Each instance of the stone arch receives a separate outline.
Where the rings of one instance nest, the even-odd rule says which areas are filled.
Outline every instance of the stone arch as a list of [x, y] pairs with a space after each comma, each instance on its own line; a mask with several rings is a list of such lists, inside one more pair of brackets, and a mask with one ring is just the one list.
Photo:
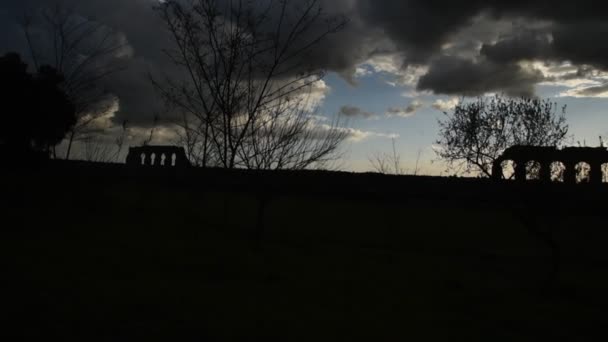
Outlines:
[[502, 179], [513, 180], [515, 177], [515, 162], [512, 160], [506, 159], [508, 160], [503, 160], [500, 164], [500, 170]]
[[591, 180], [591, 166], [588, 162], [580, 161], [582, 162], [578, 162], [575, 166], [576, 178], [576, 183], [578, 184], [585, 183], [589, 183]]
[[152, 167], [156, 168], [167, 167], [186, 168], [191, 166], [183, 147], [173, 146], [143, 146], [139, 147], [130, 147], [126, 160], [127, 164], [136, 167]]
[[[507, 148], [492, 166], [492, 175], [494, 179], [514, 178], [519, 181], [531, 180], [540, 178], [543, 182], [556, 181], [570, 184], [583, 183], [590, 183], [595, 184], [608, 183], [608, 149], [604, 147], [565, 147], [560, 149], [550, 146], [532, 146], [518, 145]], [[510, 172], [506, 170], [505, 160], [514, 160], [515, 177], [511, 177]], [[529, 162], [538, 160], [539, 164], [531, 163]], [[540, 168], [540, 172], [537, 178], [537, 168]]]
[[530, 160], [525, 163], [525, 174], [526, 180], [533, 180], [537, 181], [541, 180], [541, 170], [542, 166], [541, 163], [535, 160]]
[[558, 182], [562, 183], [565, 182], [565, 176], [566, 166], [563, 162], [559, 161], [555, 161], [550, 164], [550, 178], [552, 182]]
[[608, 162], [601, 164], [602, 179], [602, 183], [608, 183]]

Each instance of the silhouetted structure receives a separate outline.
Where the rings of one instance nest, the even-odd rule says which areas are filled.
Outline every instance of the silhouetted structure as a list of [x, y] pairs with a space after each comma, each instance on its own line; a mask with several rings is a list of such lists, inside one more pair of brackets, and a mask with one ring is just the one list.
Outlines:
[[515, 163], [515, 179], [519, 181], [526, 181], [526, 165], [530, 162], [538, 162], [540, 166], [539, 180], [544, 181], [551, 181], [551, 165], [557, 162], [561, 162], [565, 168], [564, 175], [564, 182], [567, 183], [575, 184], [577, 175], [576, 166], [581, 162], [587, 163], [590, 167], [590, 182], [596, 184], [602, 183], [602, 165], [608, 162], [608, 150], [603, 147], [569, 147], [561, 149], [554, 147], [526, 146], [514, 146], [505, 150], [501, 157], [494, 162], [492, 176], [495, 180], [503, 178], [503, 174], [502, 163], [510, 160]]
[[186, 155], [183, 147], [173, 146], [142, 146], [140, 147], [131, 147], [127, 156], [126, 164], [130, 166], [143, 167], [171, 167], [180, 168], [189, 167], [190, 164]]

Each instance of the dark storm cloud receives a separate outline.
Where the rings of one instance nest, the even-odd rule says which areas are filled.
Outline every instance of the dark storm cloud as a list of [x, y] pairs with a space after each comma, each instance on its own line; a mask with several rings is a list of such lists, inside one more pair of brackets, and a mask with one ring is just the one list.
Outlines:
[[541, 58], [545, 59], [553, 56], [551, 38], [547, 32], [526, 32], [520, 34], [515, 37], [506, 38], [492, 45], [484, 45], [481, 50], [481, 54], [484, 55], [494, 62], [505, 64], [515, 62], [522, 60], [537, 59]]
[[[397, 53], [404, 56], [402, 66], [415, 65], [428, 67], [429, 72], [420, 79], [417, 89], [445, 94], [469, 95], [500, 91], [515, 95], [533, 93], [535, 84], [543, 80], [540, 74], [517, 65], [520, 60], [537, 60], [558, 62], [571, 61], [576, 67], [586, 64], [608, 71], [608, 20], [600, 1], [582, 0], [577, 1], [513, 0], [509, 1], [487, 0], [451, 1], [445, 0], [319, 0], [328, 16], [343, 15], [349, 18], [349, 24], [340, 32], [328, 37], [307, 56], [307, 61], [311, 66], [335, 71], [354, 84], [356, 66], [375, 55]], [[105, 80], [104, 86], [120, 99], [120, 110], [117, 114], [117, 123], [127, 118], [130, 122], [144, 125], [163, 109], [147, 79], [148, 72], [157, 75], [179, 73], [163, 54], [162, 49], [172, 45], [162, 22], [152, 9], [158, 0], [63, 0], [81, 15], [96, 20], [124, 36], [133, 51], [125, 70]], [[0, 5], [0, 49], [4, 52], [12, 50], [26, 54], [26, 46], [17, 21], [27, 10], [50, 5], [48, 0], [4, 0]], [[498, 20], [508, 23], [515, 19], [527, 23], [529, 27], [505, 27], [507, 34], [492, 38]], [[539, 28], [534, 25], [541, 22], [546, 23]]]
[[586, 0], [579, 1], [563, 0], [548, 1], [544, 0], [512, 0], [508, 1], [490, 0], [475, 0], [461, 1], [439, 0], [385, 0], [380, 3], [375, 0], [358, 0], [359, 11], [363, 19], [372, 27], [381, 27], [388, 36], [399, 45], [410, 53], [411, 62], [423, 62], [437, 52], [442, 44], [448, 41], [452, 33], [470, 24], [475, 17], [483, 13], [495, 19], [524, 17], [533, 20], [545, 20], [576, 25], [593, 20], [606, 21], [606, 16], [598, 1]]
[[[531, 59], [559, 62], [569, 61], [575, 64], [589, 64], [608, 71], [608, 20], [601, 2], [588, 0], [576, 1], [567, 0], [547, 1], [542, 0], [510, 1], [485, 0], [481, 1], [413, 0], [385, 0], [380, 6], [376, 0], [359, 0], [359, 6], [362, 18], [371, 27], [380, 27], [405, 55], [404, 65], [413, 64], [431, 65], [429, 74], [422, 78], [417, 88], [440, 93], [467, 95], [499, 90], [515, 94], [532, 92], [534, 83], [540, 81], [539, 77], [514, 65], [518, 61]], [[474, 36], [458, 36], [456, 33], [476, 23], [475, 19], [482, 16], [491, 20], [524, 21], [533, 26], [541, 22], [547, 23], [542, 29], [512, 28], [517, 35], [502, 37], [497, 42], [485, 42], [480, 53], [490, 61], [477, 62], [472, 57], [467, 61], [458, 61], [450, 58], [453, 54], [464, 55], [478, 54]], [[460, 49], [459, 51], [449, 51], [450, 56], [444, 56], [443, 46], [448, 43]], [[441, 75], [445, 70], [449, 74]]]
[[[158, 0], [91, 0], [81, 1], [71, 0], [76, 10], [86, 16], [94, 18], [125, 35], [134, 54], [124, 71], [113, 75], [105, 81], [109, 90], [116, 93], [120, 99], [120, 110], [116, 116], [116, 121], [121, 122], [126, 119], [135, 124], [151, 123], [151, 118], [160, 113], [167, 115], [158, 96], [150, 84], [149, 75], [161, 82], [166, 74], [177, 80], [184, 70], [172, 64], [163, 51], [174, 46], [169, 33], [153, 7], [158, 4]], [[338, 19], [342, 16], [346, 16], [350, 19], [348, 28], [328, 37], [319, 44], [316, 49], [306, 56], [306, 65], [313, 68], [326, 68], [340, 73], [346, 77], [354, 71], [354, 66], [366, 60], [370, 54], [367, 48], [360, 48], [360, 42], [371, 36], [363, 33], [363, 27], [352, 9], [354, 5], [353, 0], [324, 0], [322, 6], [326, 16]], [[310, 34], [319, 34], [326, 26], [311, 27]], [[255, 5], [263, 6], [265, 1], [254, 1]], [[268, 24], [273, 25], [272, 17]]]
[[448, 37], [449, 33], [465, 25], [480, 9], [479, 4], [483, 1], [458, 1], [408, 0], [404, 1], [392, 0], [384, 1], [380, 4], [377, 0], [359, 0], [359, 7], [360, 12], [365, 21], [372, 27], [380, 27], [395, 43], [398, 47], [406, 52], [407, 63], [425, 63]]
[[[157, 2], [153, 0], [105, 0], [101, 1], [91, 0], [83, 1], [65, 0], [59, 2], [64, 8], [72, 10], [76, 14], [99, 23], [114, 31], [117, 39], [124, 39], [125, 47], [133, 53], [128, 59], [123, 56], [116, 56], [114, 61], [121, 70], [102, 80], [104, 88], [118, 97], [120, 102], [120, 110], [116, 113], [115, 122], [121, 122], [127, 120], [136, 125], [150, 123], [154, 115], [161, 110], [161, 102], [148, 81], [147, 74], [158, 70], [171, 70], [172, 67], [164, 57], [162, 50], [167, 46], [167, 36], [157, 15], [152, 9]], [[16, 51], [27, 57], [29, 56], [24, 35], [19, 20], [27, 13], [31, 14], [42, 8], [46, 8], [53, 5], [45, 0], [19, 0], [0, 5], [3, 9], [0, 14], [12, 19], [0, 22], [0, 43], [1, 54], [7, 51]], [[34, 27], [43, 33], [45, 28]], [[13, 40], [6, 43], [6, 36]], [[33, 25], [40, 25], [40, 21], [35, 21]]]
[[108, 90], [116, 94], [120, 100], [120, 109], [116, 114], [115, 121], [119, 123], [126, 120], [135, 125], [144, 125], [151, 124], [155, 115], [165, 115], [161, 101], [149, 81], [149, 73], [159, 77], [160, 72], [178, 72], [165, 56], [162, 50], [168, 47], [169, 38], [168, 34], [163, 28], [163, 23], [153, 9], [158, 2], [154, 0], [106, 0], [100, 1], [89, 0], [85, 1], [74, 1], [74, 9], [85, 16], [98, 21], [118, 32], [124, 34], [133, 52], [133, 56], [129, 59], [123, 70], [112, 75], [104, 81]]
[[608, 69], [608, 22], [592, 21], [594, 22], [584, 22], [554, 23], [543, 30], [519, 32], [516, 36], [503, 39], [493, 44], [488, 44], [483, 46], [481, 53], [495, 62], [506, 63], [524, 60], [540, 60], [560, 62], [569, 61], [575, 64], [584, 64], [591, 65], [604, 70]]
[[534, 85], [543, 80], [543, 76], [538, 71], [527, 70], [516, 64], [499, 64], [488, 61], [475, 62], [464, 58], [445, 56], [431, 63], [429, 72], [421, 78], [418, 84], [418, 90], [425, 91], [432, 91], [439, 94], [472, 96], [481, 95], [487, 92], [504, 92], [509, 95], [518, 96], [530, 96], [534, 94]]
[[554, 58], [561, 58], [566, 59], [575, 63], [582, 63], [592, 65], [608, 71], [608, 18], [604, 21], [582, 22], [558, 24], [553, 32], [553, 38]]

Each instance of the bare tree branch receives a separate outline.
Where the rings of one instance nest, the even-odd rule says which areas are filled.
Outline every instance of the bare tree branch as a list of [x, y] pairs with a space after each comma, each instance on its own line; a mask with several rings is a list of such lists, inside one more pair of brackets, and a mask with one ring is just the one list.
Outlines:
[[[213, 0], [195, 0], [185, 6], [181, 1], [169, 0], [159, 5], [157, 9], [175, 43], [174, 49], [164, 51], [173, 63], [183, 71], [183, 77], [168, 76], [162, 81], [152, 78], [152, 83], [169, 105], [181, 114], [179, 125], [182, 130], [180, 138], [191, 160], [201, 166], [240, 167], [259, 169], [300, 169], [324, 163], [335, 157], [339, 146], [347, 135], [337, 127], [339, 119], [329, 125], [316, 121], [311, 110], [310, 95], [314, 86], [324, 75], [324, 71], [313, 68], [306, 61], [306, 54], [327, 35], [337, 31], [345, 24], [344, 20], [325, 21], [317, 0], [310, 0], [303, 3], [286, 0], [271, 0], [260, 3], [239, 0], [224, 3]], [[322, 31], [316, 32], [317, 26], [327, 23]]]
[[[100, 85], [100, 81], [110, 75], [125, 68], [117, 63], [116, 54], [126, 47], [126, 42], [116, 39], [117, 33], [101, 24], [78, 15], [72, 9], [57, 3], [53, 6], [42, 8], [35, 12], [26, 14], [22, 22], [22, 26], [33, 61], [37, 68], [43, 60], [59, 71], [64, 77], [63, 87], [70, 99], [75, 105], [78, 120], [68, 135], [68, 147], [64, 158], [69, 159], [74, 141], [86, 139], [90, 141], [91, 126], [111, 108], [112, 104], [108, 100], [110, 94]], [[42, 32], [42, 36], [35, 40], [33, 32], [37, 29]], [[45, 42], [51, 42], [51, 47], [44, 46]]]

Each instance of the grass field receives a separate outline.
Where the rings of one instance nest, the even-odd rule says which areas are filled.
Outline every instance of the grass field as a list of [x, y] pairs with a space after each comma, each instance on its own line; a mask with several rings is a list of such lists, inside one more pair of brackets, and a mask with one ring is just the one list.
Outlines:
[[[192, 185], [190, 179], [179, 183], [116, 177], [110, 174], [74, 177], [64, 172], [4, 175], [2, 259], [8, 263], [3, 311], [8, 328], [2, 332], [23, 339], [57, 338], [61, 340], [102, 341], [166, 340], [200, 341], [433, 340], [498, 341], [589, 340], [602, 329], [608, 285], [606, 213], [598, 210], [581, 212], [562, 209], [539, 211], [531, 219], [524, 206], [508, 206], [483, 197], [475, 203], [446, 188], [435, 193], [450, 193], [444, 196], [336, 196], [282, 192], [222, 191], [221, 187]], [[208, 177], [206, 185], [219, 181]], [[576, 198], [560, 200], [576, 203]]]

